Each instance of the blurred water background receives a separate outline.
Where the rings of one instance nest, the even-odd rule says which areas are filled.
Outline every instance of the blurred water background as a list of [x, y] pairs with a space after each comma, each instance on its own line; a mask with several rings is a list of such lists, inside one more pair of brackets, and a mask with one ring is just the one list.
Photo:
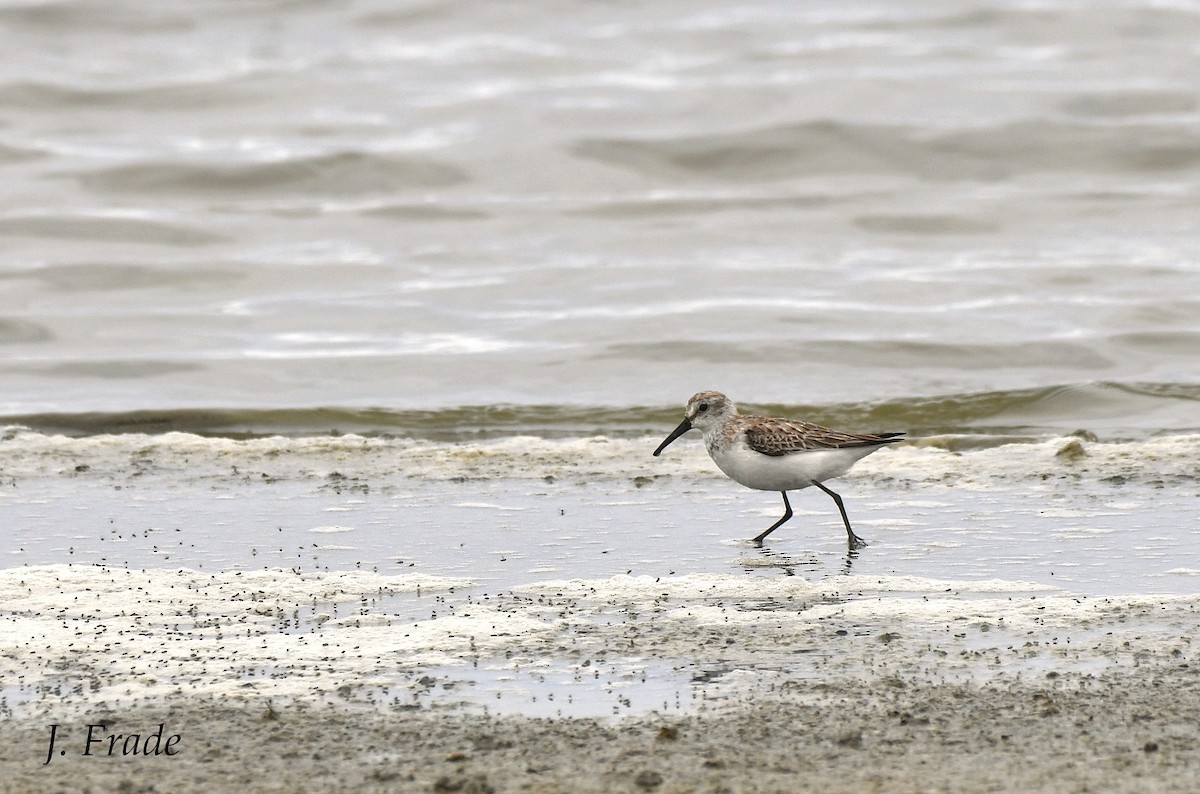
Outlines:
[[234, 0], [173, 3], [5, 0], [0, 10], [0, 416], [35, 427], [76, 432], [172, 428], [214, 433], [379, 431], [410, 435], [632, 433], [672, 426], [687, 395], [701, 388], [855, 427], [925, 431], [1069, 432], [1078, 428], [1129, 439], [1198, 429], [1200, 330], [1200, 4], [1193, 2], [771, 2], [566, 2]]

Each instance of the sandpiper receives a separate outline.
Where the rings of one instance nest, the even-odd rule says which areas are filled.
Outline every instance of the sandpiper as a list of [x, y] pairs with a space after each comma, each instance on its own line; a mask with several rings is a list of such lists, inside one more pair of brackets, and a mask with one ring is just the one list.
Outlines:
[[854, 434], [840, 432], [808, 422], [738, 413], [734, 404], [721, 392], [701, 391], [692, 396], [687, 404], [684, 419], [653, 453], [656, 457], [674, 440], [693, 428], [701, 430], [710, 457], [727, 476], [751, 489], [779, 491], [783, 498], [786, 514], [754, 539], [757, 544], [793, 516], [786, 491], [815, 486], [833, 498], [844, 522], [851, 551], [867, 545], [852, 529], [840, 495], [823, 485], [824, 481], [845, 474], [854, 463], [885, 445], [901, 441], [904, 433]]

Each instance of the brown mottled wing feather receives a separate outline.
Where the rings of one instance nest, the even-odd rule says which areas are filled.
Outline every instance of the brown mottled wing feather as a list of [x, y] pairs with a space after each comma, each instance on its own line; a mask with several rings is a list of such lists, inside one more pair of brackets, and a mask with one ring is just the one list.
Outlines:
[[904, 433], [854, 434], [836, 431], [812, 423], [775, 418], [755, 417], [753, 422], [744, 427], [747, 444], [755, 451], [770, 456], [780, 456], [800, 451], [881, 445], [900, 441]]

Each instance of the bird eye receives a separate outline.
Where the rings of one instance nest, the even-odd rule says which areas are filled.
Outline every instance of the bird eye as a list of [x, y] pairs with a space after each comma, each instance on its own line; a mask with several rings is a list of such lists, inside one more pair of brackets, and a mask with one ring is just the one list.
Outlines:
[[707, 411], [709, 407], [707, 403], [701, 403], [698, 407], [698, 412], [703, 412]]

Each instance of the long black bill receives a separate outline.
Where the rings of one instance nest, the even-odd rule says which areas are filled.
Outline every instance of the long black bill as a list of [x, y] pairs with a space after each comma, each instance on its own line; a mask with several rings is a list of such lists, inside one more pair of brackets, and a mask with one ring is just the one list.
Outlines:
[[654, 452], [652, 456], [659, 456], [662, 451], [671, 443], [680, 436], [692, 429], [692, 424], [690, 420], [685, 418], [680, 424], [659, 446]]

